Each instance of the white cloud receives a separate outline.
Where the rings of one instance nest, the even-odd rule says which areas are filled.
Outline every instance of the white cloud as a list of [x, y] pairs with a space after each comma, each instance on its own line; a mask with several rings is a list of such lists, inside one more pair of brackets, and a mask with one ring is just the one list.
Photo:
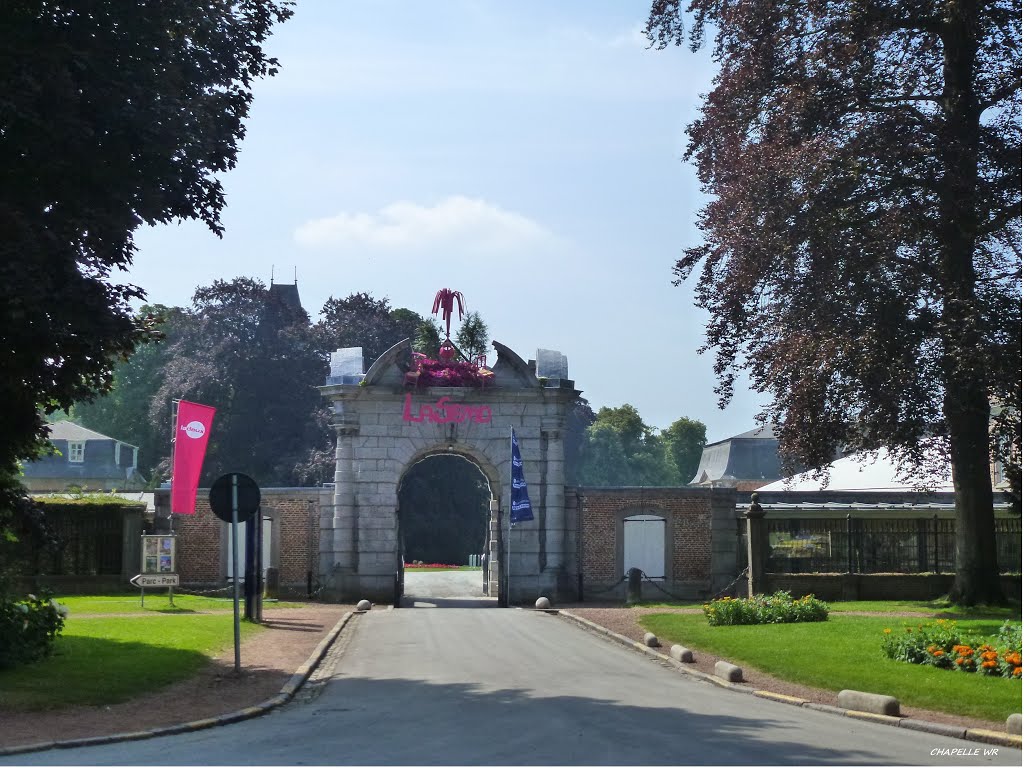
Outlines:
[[553, 242], [557, 240], [546, 228], [522, 214], [501, 208], [483, 200], [457, 195], [445, 198], [433, 206], [404, 201], [393, 202], [374, 213], [356, 212], [341, 212], [333, 216], [310, 220], [300, 225], [294, 232], [294, 240], [302, 246], [316, 248], [336, 248], [357, 247], [387, 250], [428, 249], [441, 246], [450, 246], [482, 253], [492, 254], [510, 252], [527, 246]]

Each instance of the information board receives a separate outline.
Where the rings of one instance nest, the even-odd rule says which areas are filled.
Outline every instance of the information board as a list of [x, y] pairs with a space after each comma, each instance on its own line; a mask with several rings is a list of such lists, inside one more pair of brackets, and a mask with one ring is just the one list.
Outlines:
[[176, 535], [142, 535], [142, 561], [141, 572], [148, 575], [153, 574], [168, 574], [176, 572], [175, 556], [176, 548]]

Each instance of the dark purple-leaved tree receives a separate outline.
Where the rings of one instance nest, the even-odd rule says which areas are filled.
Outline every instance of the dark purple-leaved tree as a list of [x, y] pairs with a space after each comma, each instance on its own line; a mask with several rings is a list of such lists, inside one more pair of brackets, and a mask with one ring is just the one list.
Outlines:
[[38, 454], [46, 437], [43, 415], [110, 389], [114, 362], [128, 355], [151, 332], [153, 321], [133, 314], [130, 303], [145, 296], [140, 288], [112, 279], [113, 271], [130, 267], [135, 252], [134, 231], [139, 225], [198, 219], [220, 235], [224, 197], [219, 175], [235, 166], [256, 79], [273, 74], [277, 64], [262, 48], [274, 25], [291, 16], [290, 2], [272, 0], [121, 2], [102, 0], [6, 0], [0, 4], [0, 300], [0, 399], [5, 416], [0, 426], [0, 467], [9, 474], [18, 459]]
[[996, 560], [990, 454], [1001, 458], [1019, 502], [1021, 374], [1021, 4], [1019, 0], [746, 0], [691, 0], [684, 13], [680, 0], [655, 0], [646, 31], [656, 48], [688, 41], [695, 51], [710, 32], [718, 74], [697, 118], [688, 128], [687, 158], [694, 161], [708, 202], [697, 216], [705, 244], [686, 250], [676, 266], [677, 283], [697, 274], [696, 303], [710, 312], [705, 349], [714, 349], [723, 405], [730, 399], [736, 374], [743, 370], [770, 401], [760, 420], [775, 423], [783, 452], [813, 467], [828, 462], [836, 449], [863, 450], [891, 447], [907, 472], [925, 466], [929, 449], [943, 445], [949, 452], [956, 495], [957, 573], [951, 597], [964, 605], [1002, 600]]
[[[326, 442], [318, 421], [323, 402], [315, 386], [324, 383], [327, 370], [326, 356], [318, 347], [307, 313], [302, 309], [297, 295], [284, 297], [251, 278], [236, 278], [196, 289], [191, 307], [180, 314], [161, 369], [161, 383], [150, 402], [150, 422], [165, 432], [163, 450], [169, 454], [172, 400], [185, 399], [216, 407], [201, 483], [205, 486], [222, 474], [236, 470], [251, 475], [262, 487], [298, 484], [296, 468], [308, 458], [310, 450]], [[169, 471], [169, 458], [161, 462], [161, 473]]]

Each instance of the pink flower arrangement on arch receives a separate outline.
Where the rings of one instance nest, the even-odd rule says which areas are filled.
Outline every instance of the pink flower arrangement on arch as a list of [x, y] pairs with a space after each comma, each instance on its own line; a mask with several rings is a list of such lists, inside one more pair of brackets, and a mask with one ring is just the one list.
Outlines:
[[461, 361], [450, 361], [446, 362], [432, 359], [421, 353], [413, 352], [412, 372], [418, 374], [417, 386], [449, 386], [483, 388], [493, 383], [494, 373], [488, 369], [469, 362]]

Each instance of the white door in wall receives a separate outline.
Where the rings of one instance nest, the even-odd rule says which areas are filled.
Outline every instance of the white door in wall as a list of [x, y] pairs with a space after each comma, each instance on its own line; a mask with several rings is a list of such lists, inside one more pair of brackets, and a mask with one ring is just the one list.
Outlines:
[[[232, 525], [227, 522], [227, 539], [225, 544], [226, 550], [222, 558], [225, 569], [225, 576], [229, 582], [233, 580], [232, 553]], [[238, 568], [240, 580], [244, 578], [245, 543], [247, 529], [251, 522], [239, 522], [238, 529], [239, 552], [238, 559]], [[270, 519], [264, 519], [263, 528], [263, 537], [262, 556], [264, 572], [270, 564], [271, 558], [271, 523]]]
[[633, 567], [640, 568], [649, 578], [665, 578], [665, 519], [652, 515], [636, 515], [625, 518], [623, 532], [624, 546], [623, 557], [624, 561], [623, 570], [627, 571]]

